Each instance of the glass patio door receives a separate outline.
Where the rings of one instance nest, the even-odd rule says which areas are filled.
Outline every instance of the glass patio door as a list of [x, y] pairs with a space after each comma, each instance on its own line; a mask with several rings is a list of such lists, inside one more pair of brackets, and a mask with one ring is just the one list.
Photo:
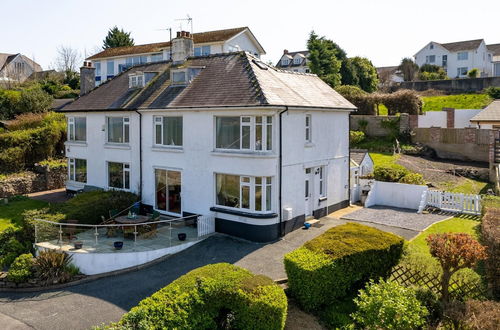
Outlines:
[[181, 214], [181, 171], [159, 169], [155, 169], [155, 189], [156, 209], [158, 210], [176, 214]]

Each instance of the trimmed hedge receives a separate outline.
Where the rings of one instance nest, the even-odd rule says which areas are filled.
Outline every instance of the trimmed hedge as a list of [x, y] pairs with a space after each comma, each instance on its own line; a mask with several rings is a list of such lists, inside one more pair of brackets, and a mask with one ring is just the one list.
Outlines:
[[393, 234], [384, 232], [374, 228], [354, 223], [348, 223], [333, 228], [312, 240], [307, 242], [301, 247], [287, 254], [284, 261], [288, 280], [289, 290], [305, 310], [310, 311], [345, 296], [351, 291], [360, 288], [370, 279], [388, 276], [392, 267], [398, 263], [403, 251], [403, 239]]
[[485, 263], [485, 268], [489, 286], [489, 288], [494, 298], [498, 300], [500, 299], [500, 208], [488, 207], [485, 212], [482, 218], [481, 228], [481, 232], [484, 245], [486, 245], [487, 249], [488, 258]]
[[198, 268], [182, 276], [167, 286], [145, 299], [123, 316], [120, 321], [107, 327], [109, 329], [218, 329], [222, 328], [241, 329], [283, 329], [285, 324], [287, 308], [287, 299], [284, 291], [269, 278], [261, 275], [255, 275], [245, 269], [226, 263], [219, 263]]

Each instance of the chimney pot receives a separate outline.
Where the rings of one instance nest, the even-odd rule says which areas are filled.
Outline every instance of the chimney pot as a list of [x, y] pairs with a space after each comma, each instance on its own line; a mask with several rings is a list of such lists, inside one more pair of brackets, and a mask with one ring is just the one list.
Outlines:
[[288, 50], [286, 49], [284, 49], [283, 53], [286, 54], [288, 54]]
[[177, 31], [176, 36], [178, 38], [182, 37], [181, 36], [181, 31]]

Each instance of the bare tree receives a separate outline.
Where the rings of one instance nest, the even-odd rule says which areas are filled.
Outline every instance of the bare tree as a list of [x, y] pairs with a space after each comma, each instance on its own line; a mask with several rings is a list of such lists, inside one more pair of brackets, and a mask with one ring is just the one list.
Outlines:
[[58, 70], [66, 73], [73, 72], [77, 72], [78, 67], [81, 61], [82, 61], [82, 57], [80, 51], [69, 46], [63, 45], [57, 46], [57, 51], [56, 66]]

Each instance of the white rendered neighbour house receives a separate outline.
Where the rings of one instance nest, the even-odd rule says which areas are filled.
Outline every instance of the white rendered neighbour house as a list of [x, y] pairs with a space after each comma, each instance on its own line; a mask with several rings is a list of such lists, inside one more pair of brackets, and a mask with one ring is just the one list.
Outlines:
[[[171, 54], [171, 41], [163, 42], [125, 47], [121, 47], [109, 48], [87, 58], [95, 69], [95, 84], [96, 86], [122, 72], [128, 68], [134, 65], [170, 60]], [[246, 51], [258, 57], [266, 53], [258, 41], [248, 27], [236, 28], [221, 30], [196, 33], [192, 34], [194, 45], [194, 55], [198, 56], [239, 51]], [[189, 32], [182, 31], [177, 33], [177, 38], [182, 34], [189, 34]]]
[[[68, 190], [77, 190], [90, 186], [106, 189], [121, 189], [140, 194], [142, 203], [148, 208], [175, 217], [196, 214], [213, 214], [216, 219], [216, 231], [256, 241], [271, 241], [301, 226], [308, 216], [319, 217], [349, 204], [349, 149], [348, 145], [349, 115], [356, 108], [314, 75], [285, 72], [267, 65], [251, 54], [241, 52], [193, 57], [193, 41], [188, 35], [173, 39], [172, 60], [134, 66], [64, 107], [69, 123], [69, 140], [66, 145], [66, 154], [69, 160]], [[84, 66], [83, 75], [94, 68]]]
[[493, 75], [493, 66], [492, 62], [493, 56], [492, 52], [485, 43], [483, 39], [465, 41], [448, 43], [443, 43], [431, 42], [414, 55], [415, 63], [420, 67], [425, 64], [430, 64], [442, 67], [447, 73], [448, 77], [453, 78], [461, 78], [467, 76], [467, 72], [474, 68], [478, 68], [480, 77], [488, 77]]

